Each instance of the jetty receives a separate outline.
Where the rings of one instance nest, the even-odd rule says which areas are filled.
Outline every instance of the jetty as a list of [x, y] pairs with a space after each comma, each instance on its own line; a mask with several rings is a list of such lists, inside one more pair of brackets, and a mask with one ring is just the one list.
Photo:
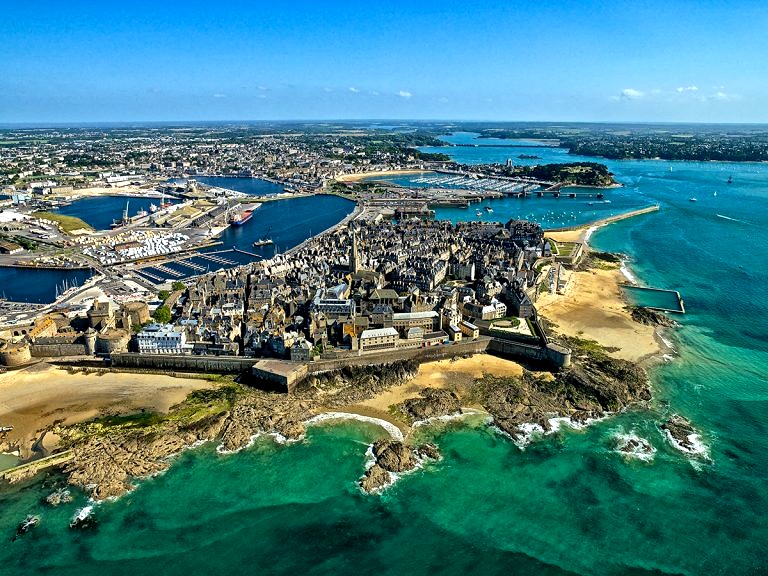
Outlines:
[[656, 204], [648, 207], [623, 213], [597, 220], [587, 224], [581, 224], [565, 227], [551, 228], [544, 230], [545, 233], [556, 232], [562, 232], [578, 230], [587, 227], [599, 227], [623, 220], [646, 214], [657, 212], [660, 210], [660, 205]]
[[74, 458], [74, 453], [70, 450], [61, 452], [28, 462], [19, 465], [0, 472], [0, 479], [13, 483], [35, 476], [40, 471], [65, 464]]

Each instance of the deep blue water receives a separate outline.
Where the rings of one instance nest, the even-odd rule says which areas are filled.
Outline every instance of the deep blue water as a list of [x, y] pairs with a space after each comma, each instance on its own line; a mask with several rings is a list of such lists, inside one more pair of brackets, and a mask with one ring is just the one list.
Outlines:
[[[46, 491], [38, 484], [0, 496], [0, 533], [10, 538], [17, 522], [31, 511], [42, 515], [42, 524], [27, 536], [0, 549], [0, 573], [111, 574], [364, 574], [628, 574], [755, 575], [768, 573], [768, 424], [768, 293], [768, 165], [617, 160], [608, 164], [629, 193], [660, 205], [662, 211], [613, 224], [596, 232], [590, 241], [599, 249], [630, 254], [633, 273], [647, 285], [680, 289], [688, 311], [670, 337], [677, 355], [652, 371], [654, 402], [595, 424], [584, 431], [564, 431], [533, 443], [524, 451], [482, 424], [439, 426], [420, 430], [440, 445], [444, 459], [400, 480], [381, 496], [362, 496], [354, 485], [362, 473], [367, 445], [384, 432], [368, 425], [347, 423], [313, 427], [304, 442], [279, 447], [267, 439], [236, 455], [218, 456], [210, 446], [182, 454], [167, 474], [142, 482], [134, 494], [97, 507], [100, 529], [91, 533], [70, 532], [66, 522], [82, 501], [54, 510], [38, 503]], [[693, 459], [671, 448], [657, 426], [673, 412], [691, 419], [708, 451], [708, 459]], [[657, 451], [650, 462], [627, 459], [614, 451], [616, 435], [632, 433], [647, 439]], [[518, 207], [497, 207], [494, 214], [499, 220], [517, 215]], [[507, 156], [509, 149], [484, 148], [487, 158]], [[532, 200], [528, 213], [543, 214], [552, 209]], [[475, 148], [447, 148], [447, 154], [476, 154]], [[541, 154], [562, 155], [560, 151], [536, 151]]]
[[92, 274], [89, 270], [50, 270], [4, 267], [0, 267], [0, 297], [12, 301], [40, 303], [48, 303], [55, 300], [57, 288], [62, 293], [66, 287], [82, 285]]
[[224, 188], [241, 192], [251, 195], [271, 195], [278, 194], [284, 191], [283, 186], [272, 182], [256, 178], [227, 177], [205, 176], [195, 176], [194, 179], [199, 182], [211, 186]]
[[[151, 204], [159, 205], [162, 200], [155, 198], [123, 197], [117, 196], [98, 196], [77, 200], [68, 205], [59, 208], [55, 211], [63, 215], [78, 217], [97, 230], [108, 230], [113, 222], [122, 218], [124, 210], [128, 204], [129, 216], [135, 216], [141, 209], [148, 212]], [[170, 202], [177, 203], [175, 199], [165, 199]]]

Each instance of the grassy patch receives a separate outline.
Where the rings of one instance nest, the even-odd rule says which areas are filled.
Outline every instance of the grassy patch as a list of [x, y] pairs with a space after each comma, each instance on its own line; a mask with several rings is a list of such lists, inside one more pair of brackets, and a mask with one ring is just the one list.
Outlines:
[[59, 225], [64, 232], [69, 233], [74, 230], [83, 229], [91, 231], [94, 229], [85, 222], [79, 218], [71, 216], [67, 216], [51, 212], [35, 212], [32, 216], [39, 218], [55, 222]]
[[108, 436], [116, 433], [129, 432], [151, 433], [160, 431], [168, 425], [190, 426], [211, 417], [217, 416], [231, 410], [240, 394], [244, 393], [244, 389], [238, 384], [230, 383], [211, 389], [192, 391], [184, 401], [170, 409], [167, 414], [145, 411], [124, 415], [108, 415], [71, 427], [69, 436], [74, 440], [87, 436]]

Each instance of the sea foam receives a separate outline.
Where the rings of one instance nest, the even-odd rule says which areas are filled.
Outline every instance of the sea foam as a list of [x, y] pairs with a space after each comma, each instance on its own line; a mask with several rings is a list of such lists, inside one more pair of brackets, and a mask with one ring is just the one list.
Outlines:
[[395, 425], [383, 419], [346, 412], [326, 412], [313, 417], [303, 422], [305, 426], [317, 424], [327, 421], [340, 419], [351, 420], [355, 420], [363, 422], [375, 424], [385, 429], [394, 440], [404, 441], [404, 437], [402, 431]]

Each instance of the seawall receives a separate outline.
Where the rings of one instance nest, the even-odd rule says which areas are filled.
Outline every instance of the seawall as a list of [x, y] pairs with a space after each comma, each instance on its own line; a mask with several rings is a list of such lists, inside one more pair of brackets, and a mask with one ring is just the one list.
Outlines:
[[660, 206], [659, 204], [628, 212], [605, 218], [589, 223], [572, 226], [556, 228], [552, 228], [544, 230], [545, 233], [552, 232], [561, 232], [572, 231], [595, 226], [602, 226], [619, 221], [650, 213], [656, 212], [660, 210]]

